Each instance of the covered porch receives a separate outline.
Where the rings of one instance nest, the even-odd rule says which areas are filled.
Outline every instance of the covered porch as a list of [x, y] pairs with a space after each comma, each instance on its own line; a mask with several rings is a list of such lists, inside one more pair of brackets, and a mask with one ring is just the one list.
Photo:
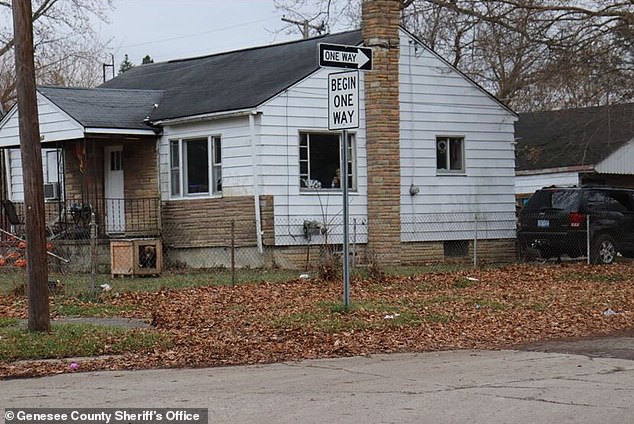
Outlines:
[[[90, 221], [94, 219], [99, 237], [154, 237], [160, 235], [160, 200], [158, 190], [156, 163], [154, 155], [154, 140], [137, 139], [131, 140], [124, 137], [112, 140], [88, 139], [57, 143], [56, 147], [43, 146], [44, 184], [45, 208], [48, 238], [85, 239], [90, 237]], [[24, 196], [21, 179], [21, 172], [17, 172], [16, 163], [20, 162], [20, 151], [16, 148], [3, 149], [2, 165], [5, 170], [2, 174], [6, 179], [2, 197], [4, 229], [15, 229], [25, 222]], [[13, 208], [13, 214], [8, 208]]]
[[[163, 92], [157, 91], [86, 89], [57, 87], [40, 87], [38, 91], [38, 113], [40, 126], [46, 219], [49, 238], [80, 239], [88, 237], [91, 218], [96, 224], [99, 237], [154, 237], [160, 235], [160, 196], [158, 179], [157, 142], [158, 129], [147, 124], [149, 115], [157, 107]], [[14, 106], [0, 122], [0, 177], [1, 185], [0, 198], [3, 202], [3, 219], [1, 223], [4, 228], [15, 227], [24, 222], [24, 203], [23, 164], [19, 147], [18, 112]]]

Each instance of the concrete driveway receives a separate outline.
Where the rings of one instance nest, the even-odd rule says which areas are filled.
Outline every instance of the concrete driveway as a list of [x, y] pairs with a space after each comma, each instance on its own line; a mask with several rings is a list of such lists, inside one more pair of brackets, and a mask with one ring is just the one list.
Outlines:
[[449, 351], [413, 354], [376, 355], [369, 357], [343, 358], [263, 365], [220, 368], [152, 370], [144, 371], [80, 373], [30, 379], [0, 381], [0, 404], [4, 407], [70, 407], [209, 408], [209, 423], [563, 423], [631, 423], [634, 415], [634, 360], [532, 351]]

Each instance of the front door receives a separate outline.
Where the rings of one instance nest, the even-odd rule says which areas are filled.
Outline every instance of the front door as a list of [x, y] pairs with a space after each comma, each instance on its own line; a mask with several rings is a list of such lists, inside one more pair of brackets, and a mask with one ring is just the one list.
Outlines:
[[105, 149], [105, 171], [104, 175], [105, 179], [104, 185], [105, 197], [105, 216], [106, 232], [110, 234], [125, 233], [125, 227], [124, 175], [122, 159], [123, 146], [107, 146]]

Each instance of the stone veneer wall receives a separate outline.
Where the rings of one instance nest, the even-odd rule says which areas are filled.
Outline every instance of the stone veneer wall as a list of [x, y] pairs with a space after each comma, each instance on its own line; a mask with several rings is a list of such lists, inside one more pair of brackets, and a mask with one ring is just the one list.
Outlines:
[[[64, 150], [65, 172], [65, 195], [67, 208], [74, 204], [92, 204], [101, 233], [103, 233], [105, 207], [104, 202], [104, 147], [110, 145], [123, 145], [122, 158], [124, 177], [124, 192], [126, 216], [126, 224], [130, 229], [126, 236], [141, 236], [156, 235], [160, 227], [158, 223], [160, 219], [157, 164], [155, 148], [155, 140], [151, 139], [131, 142], [112, 140], [94, 140], [90, 139], [85, 142], [86, 157], [82, 172], [77, 152], [77, 146], [84, 146], [84, 141], [80, 141], [67, 143]], [[47, 207], [47, 218], [50, 210], [54, 215], [56, 206]]]
[[[235, 243], [236, 247], [257, 246], [254, 200], [253, 196], [239, 196], [235, 197], [166, 201], [162, 202], [162, 225], [163, 243], [172, 248], [229, 247], [231, 239], [231, 222], [235, 223]], [[263, 224], [264, 242], [269, 245], [274, 240], [273, 227], [273, 200], [271, 196], [261, 196], [260, 201], [261, 216]]]
[[[474, 248], [473, 241], [469, 241], [469, 249], [466, 256], [458, 257], [444, 257], [444, 251], [443, 242], [424, 242], [402, 243], [401, 248], [401, 264], [406, 265], [421, 265], [427, 263], [452, 262], [463, 263], [473, 263]], [[478, 240], [477, 245], [477, 257], [478, 263], [509, 263], [515, 261], [517, 257], [515, 239], [495, 239], [493, 240]]]
[[126, 230], [126, 237], [139, 236], [158, 235], [160, 227], [160, 197], [158, 179], [158, 167], [155, 144], [153, 140], [150, 148], [149, 142], [140, 142], [123, 144], [124, 195], [126, 202], [125, 208]]
[[[444, 257], [443, 242], [425, 242], [401, 243], [400, 247], [401, 255], [399, 261], [401, 265], [421, 266], [426, 264], [457, 263], [469, 265], [473, 263], [473, 242], [469, 240], [469, 250], [466, 256], [458, 257]], [[320, 253], [320, 246], [314, 245], [309, 249], [305, 246], [283, 246], [277, 247], [266, 253], [269, 263], [283, 269], [314, 270], [317, 266]], [[479, 240], [477, 256], [479, 265], [488, 264], [512, 263], [517, 260], [515, 240], [501, 239], [499, 240]], [[371, 261], [376, 260], [366, 244], [356, 245], [356, 254], [354, 260], [355, 266], [366, 267]], [[355, 252], [351, 249], [351, 258]]]
[[84, 146], [84, 140], [66, 143], [64, 147], [65, 185], [65, 197], [68, 204], [96, 203], [96, 199], [103, 197], [103, 175], [104, 171], [103, 158], [103, 146], [97, 141], [88, 141], [85, 143], [86, 157], [84, 163], [83, 172], [80, 168], [80, 162], [77, 155], [77, 146]]

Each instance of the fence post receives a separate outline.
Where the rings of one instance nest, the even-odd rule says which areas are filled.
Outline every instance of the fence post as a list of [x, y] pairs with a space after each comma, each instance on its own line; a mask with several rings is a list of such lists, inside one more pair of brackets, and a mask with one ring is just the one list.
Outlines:
[[356, 235], [357, 237], [356, 227], [357, 223], [356, 222], [356, 218], [353, 218], [353, 242], [352, 261], [352, 268], [356, 268], [356, 254], [357, 256], [356, 247]]
[[586, 214], [586, 246], [587, 260], [587, 264], [591, 264], [591, 258], [590, 227], [590, 214]]
[[235, 256], [235, 222], [233, 219], [231, 222], [231, 275], [232, 285], [235, 286], [236, 282]]
[[478, 217], [476, 213], [474, 216], [474, 240], [473, 247], [474, 245], [473, 251], [474, 249], [473, 256], [473, 268], [477, 268], [478, 260], [477, 256], [478, 244]]
[[96, 290], [95, 284], [95, 280], [97, 264], [97, 248], [96, 250], [97, 242], [97, 226], [95, 218], [95, 214], [96, 213], [92, 212], [90, 222], [90, 250], [91, 268], [90, 289], [90, 293], [94, 294]]

